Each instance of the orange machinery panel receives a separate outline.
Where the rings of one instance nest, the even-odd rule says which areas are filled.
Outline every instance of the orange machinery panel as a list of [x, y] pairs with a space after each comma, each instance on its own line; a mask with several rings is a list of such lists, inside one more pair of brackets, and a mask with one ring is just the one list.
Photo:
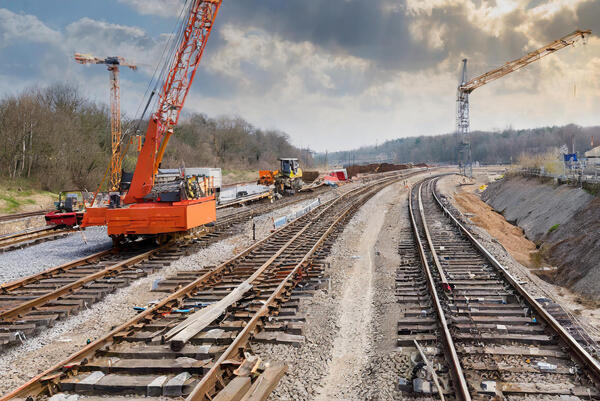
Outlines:
[[262, 185], [272, 185], [275, 181], [274, 172], [269, 170], [259, 170], [259, 179], [258, 183]]
[[116, 235], [155, 234], [184, 231], [216, 221], [216, 200], [212, 197], [193, 200], [186, 200], [178, 202], [168, 202], [162, 203], [158, 202], [138, 203], [112, 209], [108, 208], [87, 208], [83, 221], [82, 227], [107, 225], [108, 235]]

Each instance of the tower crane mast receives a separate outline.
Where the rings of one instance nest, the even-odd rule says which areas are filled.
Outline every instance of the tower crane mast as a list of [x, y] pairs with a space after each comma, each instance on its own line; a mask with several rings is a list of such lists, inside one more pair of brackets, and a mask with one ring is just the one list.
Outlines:
[[458, 87], [457, 96], [457, 117], [456, 121], [457, 127], [457, 149], [460, 173], [468, 176], [472, 176], [472, 161], [469, 130], [470, 130], [469, 101], [469, 95], [476, 89], [493, 81], [522, 68], [542, 58], [566, 47], [573, 45], [580, 39], [585, 40], [586, 37], [591, 34], [591, 30], [577, 30], [536, 50], [518, 59], [507, 62], [502, 66], [467, 81], [467, 59], [463, 59], [463, 66], [461, 80]]
[[137, 66], [126, 61], [121, 57], [108, 57], [103, 59], [87, 54], [75, 53], [75, 61], [81, 64], [101, 64], [106, 65], [109, 72], [110, 88], [111, 131], [111, 150], [110, 173], [110, 181], [109, 185], [111, 191], [118, 191], [121, 178], [121, 167], [120, 146], [122, 134], [121, 124], [120, 101], [119, 67], [122, 66], [128, 67], [133, 70], [137, 70]]

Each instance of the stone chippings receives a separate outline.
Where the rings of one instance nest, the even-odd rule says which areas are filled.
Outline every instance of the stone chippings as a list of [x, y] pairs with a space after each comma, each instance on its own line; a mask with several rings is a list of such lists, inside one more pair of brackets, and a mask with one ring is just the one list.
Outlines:
[[90, 227], [84, 231], [71, 234], [64, 238], [40, 243], [29, 247], [0, 254], [0, 283], [11, 281], [41, 272], [46, 269], [108, 249], [112, 246], [112, 240], [107, 236], [105, 227]]
[[344, 267], [352, 263], [352, 245], [356, 243], [359, 237], [356, 233], [360, 231], [361, 221], [369, 216], [364, 206], [350, 221], [331, 249], [327, 261], [331, 267], [325, 272], [331, 282], [331, 291], [323, 290], [316, 292], [314, 296], [303, 300], [300, 309], [306, 316], [303, 333], [306, 339], [305, 343], [300, 347], [296, 348], [292, 346], [276, 344], [253, 344], [252, 348], [265, 360], [277, 360], [286, 362], [290, 368], [268, 400], [309, 400], [318, 395], [323, 378], [327, 373], [329, 363], [332, 359], [331, 351], [339, 328], [337, 321], [339, 301], [344, 280]]

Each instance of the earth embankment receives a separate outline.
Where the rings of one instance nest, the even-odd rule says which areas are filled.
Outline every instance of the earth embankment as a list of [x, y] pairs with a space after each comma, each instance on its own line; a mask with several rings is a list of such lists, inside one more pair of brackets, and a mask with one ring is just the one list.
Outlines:
[[482, 195], [482, 199], [499, 212], [510, 222], [522, 228], [526, 236], [537, 244], [545, 259], [557, 267], [555, 282], [565, 285], [582, 294], [600, 300], [600, 255], [597, 248], [600, 243], [600, 199], [579, 188], [563, 185], [556, 185], [551, 181], [545, 181], [533, 178], [525, 178], [518, 176], [511, 176], [491, 184]]

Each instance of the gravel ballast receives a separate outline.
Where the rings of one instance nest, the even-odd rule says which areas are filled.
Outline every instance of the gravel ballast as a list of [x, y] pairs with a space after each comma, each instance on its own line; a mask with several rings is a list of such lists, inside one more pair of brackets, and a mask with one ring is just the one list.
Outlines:
[[76, 232], [64, 238], [40, 243], [29, 247], [0, 254], [0, 283], [14, 280], [41, 272], [46, 269], [111, 248], [113, 242], [108, 236], [104, 227], [91, 227], [81, 232]]
[[[264, 360], [270, 361], [277, 360], [286, 362], [290, 368], [268, 400], [385, 400], [400, 399], [401, 395], [396, 390], [397, 379], [410, 367], [409, 356], [396, 348], [396, 327], [399, 316], [395, 299], [395, 271], [397, 264], [397, 231], [408, 223], [402, 211], [406, 204], [406, 191], [401, 184], [394, 184], [378, 194], [363, 206], [350, 221], [333, 246], [327, 260], [330, 265], [326, 271], [331, 283], [330, 289], [319, 290], [312, 298], [304, 299], [299, 312], [307, 318], [304, 327], [305, 344], [297, 348], [284, 345], [254, 344], [253, 349]], [[407, 180], [411, 183], [425, 176], [420, 175]]]
[[[60, 322], [24, 344], [0, 354], [0, 394], [8, 392], [82, 348], [88, 339], [92, 341], [108, 333], [111, 329], [124, 323], [136, 314], [132, 307], [145, 306], [150, 302], [166, 297], [166, 293], [150, 292], [153, 283], [173, 275], [178, 271], [187, 271], [220, 264], [242, 251], [253, 243], [252, 234], [252, 221], [238, 226], [239, 234], [213, 244], [190, 255], [174, 261], [170, 266], [142, 279], [133, 282], [130, 286], [120, 289], [89, 308]], [[260, 240], [272, 233], [272, 221], [270, 215], [256, 217], [256, 241]], [[83, 249], [81, 256], [51, 259], [56, 263], [46, 263], [43, 268], [38, 268], [37, 261], [33, 256], [29, 259], [32, 266], [29, 275], [44, 269], [86, 255]], [[42, 245], [61, 244], [63, 239], [38, 245], [3, 255], [37, 253]], [[86, 233], [93, 231], [95, 241], [102, 244], [102, 238], [110, 248], [111, 242], [104, 230], [88, 229]], [[299, 205], [295, 205], [272, 212], [278, 215], [287, 213]], [[93, 253], [105, 248], [89, 251]], [[60, 252], [58, 247], [55, 252]]]

